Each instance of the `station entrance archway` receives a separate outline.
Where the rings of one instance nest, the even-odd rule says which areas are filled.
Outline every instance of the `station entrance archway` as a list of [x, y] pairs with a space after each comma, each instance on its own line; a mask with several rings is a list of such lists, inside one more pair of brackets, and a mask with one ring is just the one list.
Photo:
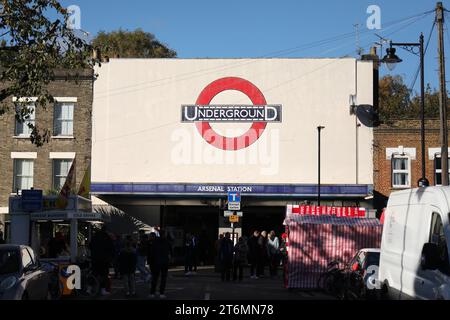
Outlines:
[[281, 206], [277, 207], [254, 206], [243, 208], [243, 235], [249, 237], [255, 229], [260, 231], [264, 230], [269, 232], [273, 229], [278, 237], [284, 232], [284, 228], [283, 223], [285, 216], [286, 208]]
[[218, 236], [218, 232], [220, 211], [219, 207], [205, 206], [165, 206], [162, 210], [162, 227], [171, 232], [174, 238], [174, 256], [180, 263], [183, 258], [184, 243], [186, 234], [190, 233], [196, 236], [199, 242], [198, 257], [198, 261], [207, 264], [213, 264], [215, 255], [215, 244]]

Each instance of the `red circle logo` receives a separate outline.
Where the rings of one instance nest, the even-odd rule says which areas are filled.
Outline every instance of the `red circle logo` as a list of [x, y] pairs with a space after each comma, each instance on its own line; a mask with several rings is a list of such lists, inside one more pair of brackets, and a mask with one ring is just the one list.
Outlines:
[[[197, 129], [205, 141], [211, 145], [222, 150], [232, 150], [234, 151], [246, 148], [258, 140], [264, 131], [264, 130], [268, 122], [253, 122], [249, 130], [240, 136], [234, 137], [226, 137], [221, 135], [212, 129], [210, 123], [206, 121], [195, 122]], [[234, 90], [242, 92], [251, 100], [254, 105], [265, 105], [266, 101], [265, 98], [259, 89], [252, 83], [244, 79], [236, 77], [226, 77], [214, 81], [204, 88], [197, 99], [196, 104], [201, 105], [208, 105], [215, 96], [220, 93], [227, 90]]]

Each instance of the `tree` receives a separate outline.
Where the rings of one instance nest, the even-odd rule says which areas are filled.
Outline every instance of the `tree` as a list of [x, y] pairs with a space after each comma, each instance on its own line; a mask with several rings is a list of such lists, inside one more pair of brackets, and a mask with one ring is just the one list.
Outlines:
[[[401, 76], [391, 76], [389, 75], [382, 78], [379, 83], [379, 114], [382, 122], [387, 122], [392, 119], [419, 119], [421, 112], [420, 94], [416, 92], [413, 95], [405, 84]], [[425, 91], [425, 118], [439, 118], [439, 92], [428, 84]]]
[[111, 57], [132, 58], [171, 58], [176, 57], [176, 52], [162, 43], [151, 33], [138, 29], [134, 31], [129, 31], [120, 29], [117, 31], [113, 31], [108, 33], [103, 31], [99, 32], [93, 40], [92, 44], [95, 48], [99, 48], [103, 55]]
[[[35, 107], [44, 106], [54, 102], [53, 97], [47, 89], [47, 85], [55, 79], [55, 70], [60, 69], [74, 70], [91, 67], [93, 61], [88, 58], [92, 47], [78, 37], [66, 22], [70, 18], [67, 10], [61, 6], [57, 0], [0, 0], [0, 115], [5, 113], [9, 108], [11, 101], [10, 97], [36, 97]], [[32, 132], [30, 138], [33, 143], [39, 146], [48, 141], [50, 134], [49, 129], [44, 129], [42, 133], [35, 125], [28, 124]], [[17, 102], [15, 116], [18, 122], [24, 122], [29, 119], [33, 110], [27, 107], [27, 102]]]
[[[427, 84], [425, 91], [425, 118], [439, 118], [439, 92], [435, 89], [431, 88], [430, 84]], [[411, 109], [414, 114], [420, 116], [421, 110], [421, 103], [420, 94], [415, 93], [417, 94], [412, 98], [411, 103]]]
[[403, 118], [406, 113], [409, 113], [410, 103], [410, 93], [401, 76], [391, 76], [389, 75], [382, 78], [379, 82], [379, 108], [380, 120], [385, 121], [391, 119]]

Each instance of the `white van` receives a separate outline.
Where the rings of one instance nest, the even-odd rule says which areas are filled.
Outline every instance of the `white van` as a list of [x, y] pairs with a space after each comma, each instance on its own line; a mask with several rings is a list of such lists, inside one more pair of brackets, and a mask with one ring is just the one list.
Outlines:
[[381, 247], [379, 278], [383, 293], [387, 294], [387, 297], [395, 299], [450, 299], [450, 264], [449, 257], [450, 229], [449, 225], [450, 205], [450, 187], [426, 187], [395, 192], [390, 195], [387, 207], [384, 214], [384, 224]]

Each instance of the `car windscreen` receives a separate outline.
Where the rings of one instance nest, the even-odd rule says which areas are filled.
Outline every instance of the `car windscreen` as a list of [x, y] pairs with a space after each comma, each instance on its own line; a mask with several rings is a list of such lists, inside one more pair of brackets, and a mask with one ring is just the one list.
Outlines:
[[0, 275], [8, 274], [13, 273], [19, 272], [20, 268], [20, 264], [19, 251], [15, 250], [3, 249], [2, 251], [0, 248]]
[[366, 254], [365, 264], [366, 268], [370, 266], [379, 266], [380, 257], [380, 253], [378, 252], [370, 252]]

